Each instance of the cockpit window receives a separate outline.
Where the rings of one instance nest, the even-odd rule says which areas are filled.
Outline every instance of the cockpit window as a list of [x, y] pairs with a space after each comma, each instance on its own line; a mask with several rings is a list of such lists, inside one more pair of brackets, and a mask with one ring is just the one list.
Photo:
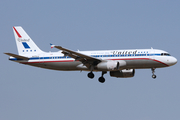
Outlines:
[[161, 53], [161, 56], [172, 56], [170, 54], [166, 53]]

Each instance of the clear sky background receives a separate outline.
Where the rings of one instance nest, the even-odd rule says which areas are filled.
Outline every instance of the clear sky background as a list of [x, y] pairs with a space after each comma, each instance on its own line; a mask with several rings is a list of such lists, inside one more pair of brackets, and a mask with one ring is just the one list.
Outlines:
[[56, 49], [51, 49], [49, 43], [59, 45], [74, 50], [99, 50], [122, 49], [140, 49], [153, 48], [165, 50], [180, 61], [180, 1], [176, 0], [108, 0], [48, 0], [41, 1], [33, 0], [0, 0], [0, 31], [1, 35], [0, 46], [1, 56], [0, 73], [0, 120], [92, 120], [176, 120], [180, 119], [180, 89], [179, 62], [173, 67], [156, 69], [157, 80], [153, 80], [151, 76], [152, 74], [150, 69], [140, 70], [136, 70], [134, 78], [116, 78], [110, 77], [109, 73], [104, 75], [106, 81], [103, 85], [97, 81], [101, 73], [95, 73], [95, 78], [92, 80], [87, 77], [87, 72], [70, 72], [56, 71], [28, 66], [9, 61], [7, 55], [3, 54], [5, 52], [17, 53], [17, 51], [12, 26], [22, 26], [29, 35], [43, 51], [59, 51]]

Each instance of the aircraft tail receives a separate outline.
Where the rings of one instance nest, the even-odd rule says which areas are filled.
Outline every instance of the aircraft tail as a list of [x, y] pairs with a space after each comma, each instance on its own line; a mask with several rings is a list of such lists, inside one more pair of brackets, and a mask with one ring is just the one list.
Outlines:
[[43, 52], [43, 51], [39, 49], [39, 48], [28, 35], [21, 26], [17, 26], [13, 27], [13, 28], [15, 39], [16, 42], [19, 55], [25, 55], [23, 56], [30, 54], [38, 54]]

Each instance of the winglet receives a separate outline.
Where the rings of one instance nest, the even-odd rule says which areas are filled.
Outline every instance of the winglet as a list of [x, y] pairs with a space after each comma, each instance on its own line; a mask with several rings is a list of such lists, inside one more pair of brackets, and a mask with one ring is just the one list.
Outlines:
[[54, 45], [50, 43], [52, 49], [53, 48], [54, 48], [55, 45]]

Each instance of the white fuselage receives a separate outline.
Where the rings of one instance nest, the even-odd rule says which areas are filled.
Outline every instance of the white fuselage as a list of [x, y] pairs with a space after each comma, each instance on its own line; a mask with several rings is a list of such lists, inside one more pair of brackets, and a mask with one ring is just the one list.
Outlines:
[[10, 53], [4, 53], [10, 56], [10, 60], [20, 63], [38, 67], [54, 70], [71, 71], [79, 70], [80, 71], [84, 70], [85, 71], [91, 71], [86, 75], [93, 80], [94, 76], [93, 71], [101, 71], [102, 73], [98, 80], [102, 83], [104, 83], [106, 79], [102, 76], [109, 71], [111, 77], [124, 78], [133, 77], [135, 73], [135, 69], [144, 69], [151, 68], [152, 72], [152, 78], [156, 79], [155, 70], [157, 68], [166, 67], [171, 66], [177, 63], [177, 59], [166, 52], [162, 50], [152, 49], [143, 49], [121, 50], [112, 50], [90, 51], [75, 51], [59, 46], [51, 44], [51, 48], [56, 48], [60, 50], [59, 52], [43, 52], [34, 42], [25, 31], [21, 26], [13, 26], [13, 30], [18, 51], [18, 54]]
[[135, 69], [142, 69], [151, 68], [153, 74], [152, 76], [155, 80], [156, 76], [154, 73], [156, 68], [166, 67], [171, 66], [177, 63], [177, 59], [166, 52], [162, 50], [152, 49], [148, 49], [116, 50], [112, 50], [90, 51], [75, 51], [59, 46], [51, 44], [51, 48], [56, 48], [60, 50], [59, 52], [43, 52], [34, 42], [24, 30], [21, 26], [13, 26], [13, 30], [18, 51], [18, 54], [8, 53], [4, 54], [11, 56], [9, 59], [16, 62], [33, 66], [49, 69], [55, 70], [70, 71], [81, 70], [87, 71], [91, 71], [86, 75], [93, 80], [94, 76], [93, 71], [102, 71], [101, 77], [98, 78], [99, 82], [104, 83], [106, 79], [102, 76], [109, 71], [111, 77], [125, 78], [129, 77], [133, 77], [135, 73]]
[[[152, 49], [136, 49], [134, 50], [115, 50], [87, 51], [78, 51], [78, 52], [92, 57], [97, 58], [103, 61], [109, 60], [116, 61], [121, 61], [119, 70], [126, 69], [139, 69], [152, 68], [156, 68], [167, 67], [176, 64], [177, 60], [177, 59], [171, 56], [166, 52], [162, 50]], [[72, 58], [61, 53], [63, 51], [58, 51], [60, 52], [44, 52], [36, 55], [32, 54], [28, 54], [30, 59], [28, 60], [23, 60], [17, 59], [13, 57], [10, 57], [10, 60], [15, 61], [20, 63], [34, 66], [39, 67], [56, 70], [72, 71], [75, 70], [83, 70], [90, 71], [90, 69], [85, 66], [79, 61]], [[94, 71], [103, 71], [96, 68], [95, 67]], [[121, 63], [123, 64], [121, 67]], [[112, 71], [114, 70], [110, 70], [108, 71]]]

